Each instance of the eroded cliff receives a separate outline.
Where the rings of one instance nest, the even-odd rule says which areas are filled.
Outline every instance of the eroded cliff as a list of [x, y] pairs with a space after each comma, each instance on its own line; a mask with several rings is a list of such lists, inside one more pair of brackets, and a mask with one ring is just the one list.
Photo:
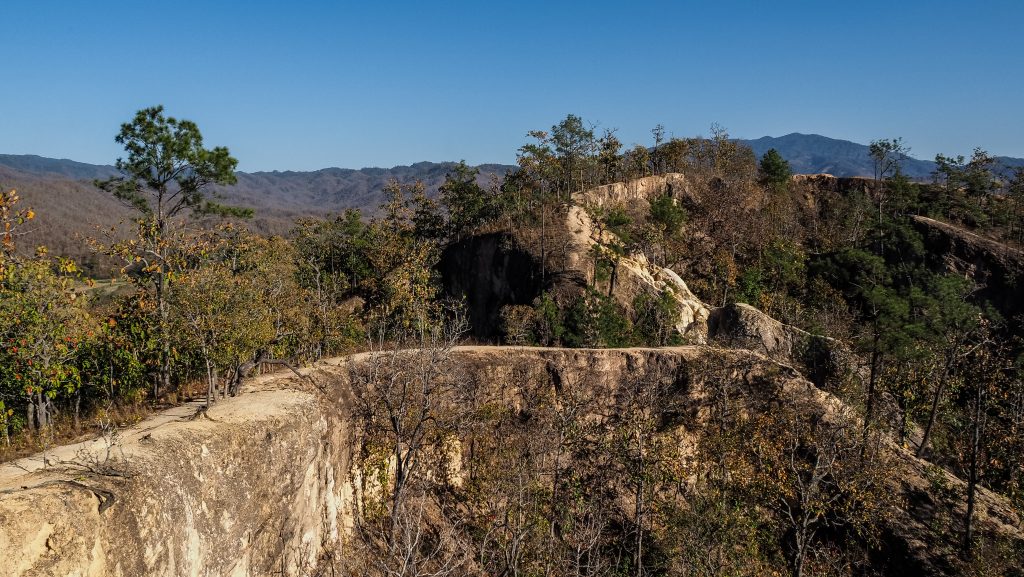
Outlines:
[[349, 457], [335, 413], [309, 392], [287, 387], [283, 379], [270, 379], [268, 389], [256, 390], [201, 411], [200, 404], [189, 404], [161, 414], [110, 437], [62, 448], [0, 467], [0, 546], [4, 559], [0, 574], [17, 576], [58, 575], [104, 576], [269, 575], [283, 569], [289, 574], [315, 563], [323, 543], [338, 539]]
[[[62, 448], [0, 468], [0, 546], [5, 558], [0, 574], [16, 576], [61, 575], [303, 575], [328, 558], [343, 558], [350, 550], [349, 531], [371, 485], [363, 474], [352, 378], [372, 357], [364, 354], [321, 363], [303, 379], [288, 375], [266, 377], [250, 386], [241, 396], [216, 403], [208, 412], [187, 404], [121, 432], [108, 459], [111, 438]], [[751, 351], [692, 346], [660, 349], [552, 349], [513, 347], [461, 347], [452, 352], [459, 368], [459, 382], [474, 389], [478, 405], [525, 412], [528, 385], [549, 390], [556, 403], [583, 403], [595, 424], [619, 412], [638, 382], [661, 381], [671, 413], [659, 416], [659, 429], [678, 445], [679, 455], [692, 454], [694, 441], [706, 425], [708, 397], [725, 384], [740, 399], [759, 399], [750, 408], [807, 404], [826, 421], [845, 411], [839, 400], [815, 387], [796, 371]], [[936, 518], [959, 512], [961, 481], [892, 446], [891, 474], [883, 482], [897, 498], [886, 513], [880, 553], [890, 574], [949, 574], [953, 535], [935, 535]], [[1021, 521], [1001, 497], [982, 491], [978, 515], [983, 529], [1024, 543]], [[455, 450], [452, 477], [461, 476], [459, 461], [470, 458], [468, 442]], [[616, 505], [626, 512], [634, 505], [625, 490]]]

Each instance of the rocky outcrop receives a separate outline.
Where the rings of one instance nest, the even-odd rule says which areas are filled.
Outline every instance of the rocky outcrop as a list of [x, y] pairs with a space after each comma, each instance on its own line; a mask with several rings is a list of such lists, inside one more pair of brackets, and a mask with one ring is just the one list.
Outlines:
[[[679, 315], [675, 323], [675, 330], [690, 343], [702, 343], [706, 341], [707, 323], [709, 308], [691, 291], [683, 280], [673, 270], [651, 264], [641, 252], [618, 257], [615, 274], [615, 283], [610, 294], [628, 311], [632, 311], [636, 297], [643, 293], [656, 297], [668, 290], [678, 305]], [[606, 245], [609, 241], [609, 232], [600, 233], [588, 213], [582, 206], [569, 206], [567, 221], [571, 248], [567, 266], [592, 283], [595, 274], [592, 250], [595, 245]]]
[[[602, 186], [573, 195], [573, 201], [552, 214], [542, 233], [545, 238], [524, 238], [525, 234], [509, 230], [472, 236], [453, 243], [442, 254], [439, 270], [445, 291], [448, 295], [465, 301], [472, 330], [476, 337], [491, 340], [498, 336], [501, 308], [510, 305], [531, 305], [536, 297], [545, 291], [552, 291], [568, 301], [596, 284], [594, 246], [607, 246], [613, 239], [612, 233], [598, 230], [587, 208], [615, 205], [631, 206], [641, 204], [658, 195], [668, 195], [681, 199], [692, 194], [686, 179], [682, 174], [666, 174]], [[641, 253], [617, 256], [614, 287], [602, 287], [630, 314], [637, 295], [646, 294], [656, 298], [667, 291], [678, 303], [679, 314], [674, 326], [687, 343], [705, 342], [709, 308], [695, 296], [685, 283], [673, 270], [654, 265]]]
[[752, 306], [742, 303], [734, 303], [713, 310], [709, 322], [709, 340], [735, 348], [742, 348], [761, 353], [777, 361], [788, 362], [794, 357], [794, 352], [811, 335], [803, 331], [790, 326], [770, 317]]
[[913, 222], [924, 238], [934, 268], [959, 274], [972, 279], [978, 286], [977, 296], [993, 304], [1006, 319], [1014, 319], [1024, 314], [1024, 294], [1021, 283], [1024, 279], [1024, 253], [1020, 250], [974, 233], [957, 226], [922, 216], [914, 216]]
[[283, 568], [289, 575], [314, 564], [324, 542], [337, 541], [345, 513], [350, 444], [345, 443], [336, 410], [326, 410], [313, 393], [283, 387], [287, 378], [271, 381], [276, 390], [262, 390], [216, 404], [207, 412], [197, 412], [200, 406], [193, 403], [167, 412], [121, 432], [117, 439], [105, 438], [63, 448], [0, 467], [0, 551], [4, 551], [0, 575], [21, 576], [63, 575], [106, 576], [270, 575]]
[[[38, 456], [0, 467], [0, 550], [5, 554], [0, 576], [143, 576], [160, 575], [247, 576], [308, 574], [324, 551], [344, 554], [346, 532], [359, 505], [358, 437], [352, 431], [350, 374], [368, 359], [366, 354], [324, 362], [310, 373], [318, 388], [288, 375], [264, 378], [238, 397], [216, 403], [208, 412], [198, 413], [196, 404], [165, 412], [121, 433], [111, 460], [104, 460], [108, 446], [103, 439], [61, 448]], [[510, 347], [461, 347], [454, 354], [464, 378], [495, 406], [517, 407], [527, 373], [547, 381], [554, 396], [570, 387], [591, 397], [596, 413], [613, 414], [617, 400], [641, 378], [667, 379], [674, 405], [686, 412], [677, 416], [681, 443], [700, 427], [705, 383], [727, 380], [743, 398], [758, 397], [776, 402], [812, 402], [825, 417], [843, 409], [838, 399], [812, 386], [797, 372], [750, 351], [688, 346], [662, 349], [553, 349]], [[960, 511], [962, 481], [894, 447], [893, 473], [885, 482], [909, 504], [887, 514], [887, 547], [900, 554], [900, 569], [919, 574], [944, 574], [942, 540], [935, 535], [929, 518], [940, 510]], [[1023, 541], [1021, 520], [1002, 498], [982, 490], [979, 506], [981, 527]], [[936, 493], [936, 482], [948, 490]]]
[[756, 351], [777, 362], [796, 367], [819, 388], [827, 388], [832, 379], [850, 371], [859, 370], [854, 366], [852, 353], [836, 340], [807, 332], [797, 327], [780, 322], [756, 308], [744, 303], [733, 303], [712, 310], [708, 319], [708, 342], [728, 347]]
[[[569, 261], [571, 267], [581, 272], [585, 278], [592, 280], [595, 274], [591, 250], [595, 245], [606, 246], [614, 234], [599, 230], [585, 207], [616, 205], [627, 206], [638, 204], [646, 205], [649, 200], [659, 195], [668, 195], [678, 200], [691, 195], [691, 189], [683, 174], [668, 173], [599, 187], [574, 195], [574, 203], [568, 210], [567, 223], [573, 255]], [[709, 308], [691, 291], [683, 280], [673, 270], [652, 264], [641, 252], [618, 257], [612, 295], [627, 311], [631, 311], [636, 297], [643, 293], [656, 297], [667, 290], [676, 301], [680, 312], [674, 328], [687, 342], [702, 343], [706, 341]]]
[[644, 203], [657, 195], [667, 195], [677, 199], [689, 198], [693, 194], [692, 189], [684, 175], [677, 173], [669, 173], [661, 175], [652, 176], [600, 186], [575, 195], [583, 204], [590, 203], [597, 206], [616, 205], [630, 205], [636, 203]]

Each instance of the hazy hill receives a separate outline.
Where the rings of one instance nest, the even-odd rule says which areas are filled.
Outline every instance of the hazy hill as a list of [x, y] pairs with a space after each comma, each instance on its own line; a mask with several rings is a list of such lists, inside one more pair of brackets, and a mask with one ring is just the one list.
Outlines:
[[[436, 190], [455, 163], [420, 162], [409, 166], [354, 169], [330, 168], [312, 171], [239, 172], [237, 185], [217, 189], [229, 202], [254, 208], [263, 216], [290, 217], [302, 215], [321, 215], [356, 207], [370, 213], [375, 210], [383, 199], [383, 188], [392, 179], [405, 183], [422, 181], [429, 191]], [[118, 175], [114, 166], [88, 164], [65, 159], [54, 159], [31, 155], [0, 155], [0, 186], [17, 187], [23, 182], [33, 183], [25, 191], [25, 197], [44, 210], [49, 200], [36, 192], [42, 182], [63, 192], [72, 189], [77, 190], [83, 202], [88, 202], [101, 192], [92, 189], [92, 180]], [[480, 165], [480, 182], [485, 185], [494, 177], [500, 178], [513, 166], [494, 164]], [[62, 195], [62, 201], [74, 201], [72, 197]]]
[[[873, 176], [873, 163], [869, 155], [869, 147], [863, 144], [812, 134], [794, 133], [779, 137], [764, 137], [752, 140], [740, 140], [750, 146], [758, 157], [773, 147], [789, 162], [794, 173], [803, 174], [827, 173], [838, 177]], [[930, 179], [935, 167], [934, 161], [909, 158], [904, 164], [904, 172], [912, 179]], [[1024, 166], [1024, 158], [996, 157], [1006, 167]]]
[[85, 245], [82, 236], [97, 236], [96, 226], [110, 227], [115, 225], [130, 214], [128, 210], [111, 196], [97, 189], [90, 181], [73, 179], [54, 172], [37, 174], [0, 165], [0, 188], [7, 190], [16, 189], [21, 197], [23, 206], [33, 207], [38, 217], [26, 226], [27, 233], [16, 241], [23, 252], [32, 252], [37, 245], [46, 244], [53, 253], [72, 257], [88, 265], [97, 261]]
[[91, 180], [99, 178], [106, 178], [117, 174], [115, 167], [110, 165], [96, 165], [65, 159], [56, 159], [33, 155], [22, 155], [0, 154], [0, 166], [39, 176], [61, 176], [73, 179], [80, 179]]
[[[238, 184], [220, 190], [225, 198], [233, 202], [256, 208], [258, 212], [269, 211], [283, 216], [320, 214], [338, 212], [348, 208], [357, 208], [371, 214], [384, 200], [383, 189], [391, 179], [407, 184], [422, 180], [429, 192], [434, 191], [444, 182], [446, 174], [454, 167], [455, 163], [420, 162], [409, 166], [354, 169], [330, 168], [307, 172], [285, 171], [238, 173]], [[488, 164], [479, 166], [481, 184], [486, 186], [493, 177], [500, 179], [512, 166]]]
[[[97, 227], [108, 228], [131, 218], [132, 212], [108, 194], [96, 188], [92, 181], [118, 174], [113, 166], [87, 164], [64, 159], [54, 159], [31, 155], [0, 155], [0, 188], [18, 190], [24, 205], [32, 207], [38, 215], [27, 235], [18, 241], [23, 251], [31, 251], [36, 245], [45, 244], [54, 252], [74, 258], [89, 266], [98, 264], [105, 270], [108, 263], [98, 262], [82, 240], [83, 236], [97, 236]], [[419, 162], [408, 167], [350, 169], [330, 168], [310, 172], [288, 171], [238, 173], [238, 185], [217, 189], [227, 203], [255, 209], [256, 217], [248, 224], [252, 229], [264, 233], [283, 234], [292, 227], [296, 218], [307, 216], [330, 216], [351, 207], [372, 214], [384, 199], [383, 188], [392, 178], [403, 183], [424, 182], [429, 192], [437, 189], [454, 163]], [[494, 178], [500, 179], [512, 166], [490, 164], [481, 166], [480, 180], [485, 186]]]

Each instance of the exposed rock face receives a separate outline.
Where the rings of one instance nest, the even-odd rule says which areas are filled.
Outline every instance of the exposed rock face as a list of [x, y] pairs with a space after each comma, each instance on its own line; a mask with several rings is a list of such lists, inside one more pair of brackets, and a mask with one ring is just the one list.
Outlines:
[[[650, 263], [643, 254], [632, 254], [621, 257], [618, 262], [612, 295], [627, 311], [631, 311], [636, 297], [643, 292], [656, 297], [668, 288], [679, 305], [680, 314], [675, 324], [676, 331], [691, 343], [705, 343], [709, 309], [687, 286], [683, 280], [673, 271]], [[591, 250], [595, 243], [607, 242], [608, 238], [599, 238], [599, 232], [586, 210], [579, 206], [573, 206], [569, 208], [567, 221], [572, 249], [568, 261], [571, 268], [587, 279], [593, 279], [595, 272]]]
[[5, 575], [72, 575], [101, 577], [106, 574], [105, 542], [97, 529], [101, 523], [98, 498], [91, 491], [72, 484], [53, 484], [27, 488], [21, 491], [4, 495], [0, 504], [0, 551], [3, 551], [4, 565], [0, 572]]
[[[572, 249], [568, 264], [591, 282], [595, 273], [591, 251], [594, 244], [607, 245], [613, 233], [599, 230], [584, 207], [593, 206], [646, 204], [650, 199], [660, 195], [668, 195], [678, 200], [692, 195], [691, 188], [683, 174], [671, 173], [602, 186], [574, 195], [575, 204], [568, 208], [567, 223]], [[668, 289], [679, 306], [680, 313], [674, 328], [688, 343], [706, 343], [709, 309], [673, 270], [652, 264], [643, 254], [630, 254], [619, 258], [611, 294], [628, 311], [632, 310], [634, 300], [643, 292], [656, 297]]]
[[708, 342], [758, 352], [777, 362], [798, 367], [804, 375], [818, 387], [825, 387], [830, 378], [846, 370], [857, 370], [851, 364], [852, 354], [833, 339], [812, 334], [796, 327], [780, 322], [752, 306], [742, 303], [733, 303], [713, 310], [708, 319]]
[[[0, 467], [0, 549], [5, 553], [0, 575], [19, 576], [56, 575], [106, 576], [267, 575], [283, 568], [291, 574], [314, 563], [322, 543], [339, 539], [339, 524], [344, 524], [350, 446], [344, 442], [335, 412], [325, 410], [312, 393], [283, 389], [255, 392], [214, 405], [205, 416], [192, 419], [198, 405], [184, 406], [149, 420], [124, 432], [111, 460], [103, 463], [106, 444], [102, 440], [57, 449], [46, 456], [52, 465], [44, 470], [39, 456]], [[52, 463], [73, 461], [96, 468], [97, 460], [86, 455], [101, 455], [99, 463], [127, 473], [127, 477], [93, 474], [76, 465]]]
[[[294, 575], [313, 565], [322, 547], [340, 547], [357, 497], [350, 453], [357, 445], [344, 428], [344, 403], [318, 403], [310, 392], [286, 388], [297, 384], [292, 379], [272, 378], [263, 386], [285, 389], [256, 391], [215, 405], [206, 418], [188, 419], [194, 407], [172, 411], [125, 432], [123, 448], [133, 474], [127, 479], [63, 473], [58, 469], [28, 473], [7, 465], [0, 472], [5, 493], [0, 503], [0, 545], [6, 556], [0, 574], [9, 575]], [[770, 396], [812, 395], [826, 410], [839, 402], [809, 385], [793, 371], [772, 369], [772, 363], [756, 353], [695, 347], [662, 349], [586, 350], [473, 347], [456, 351], [470, 378], [483, 383], [505, 382], [500, 377], [525, 365], [550, 375], [556, 392], [562, 382], [585, 382], [590, 393], [611, 409], [622, 384], [641, 374], [676, 375], [676, 395], [697, 400], [703, 393], [684, 377], [687, 367], [722, 371], [750, 394]], [[908, 556], [905, 567], [928, 574], [943, 573], [928, 549], [931, 528], [926, 521], [901, 510], [892, 513], [890, 528]], [[900, 451], [893, 489], [931, 501], [923, 463]], [[986, 523], [1005, 533], [1020, 535], [1020, 520], [997, 498], [983, 493], [980, 506]], [[366, 356], [355, 356], [318, 369], [316, 379], [329, 385], [335, 399], [349, 398], [345, 373]], [[515, 405], [516, 389], [491, 386], [487, 393]], [[77, 452], [71, 447], [53, 451], [52, 459], [65, 459]], [[956, 486], [961, 482], [949, 476], [946, 482]]]
[[1024, 276], [1024, 252], [953, 225], [917, 215], [914, 219], [915, 226], [926, 237], [926, 245], [933, 258], [933, 264], [936, 268], [943, 269], [969, 277], [980, 286], [979, 296], [992, 303], [1007, 320], [1024, 314], [1024, 296], [1020, 287]]
[[[0, 469], [0, 550], [5, 554], [0, 576], [68, 575], [95, 576], [205, 575], [216, 576], [298, 575], [312, 568], [323, 549], [344, 553], [344, 537], [359, 502], [359, 474], [352, 456], [359, 444], [350, 427], [351, 390], [347, 375], [368, 357], [357, 355], [319, 365], [312, 373], [326, 393], [319, 398], [292, 377], [270, 377], [239, 397], [216, 403], [207, 416], [191, 419], [195, 405], [166, 412], [124, 432], [121, 446], [132, 474], [129, 478], [107, 477], [59, 467], [42, 470], [39, 457]], [[693, 406], [692, 414], [682, 417], [681, 440], [700, 423], [699, 406], [706, 393], [692, 375], [727, 377], [742, 394], [780, 400], [811, 399], [826, 416], [842, 407], [836, 398], [815, 388], [795, 371], [749, 351], [692, 346], [675, 348], [602, 350], [493, 347], [462, 347], [454, 353], [469, 380], [482, 385], [489, 401], [515, 407], [521, 391], [513, 384], [525, 369], [548, 377], [554, 395], [573, 382], [594, 399], [599, 412], [614, 411], [621, 394], [643, 375], [669, 378], [682, 407]], [[889, 512], [886, 530], [892, 574], [947, 574], [947, 543], [939, 545], [929, 520], [938, 506], [958, 508], [963, 482], [945, 473], [932, 471], [908, 452], [896, 449], [892, 475], [886, 482], [911, 504]], [[1003, 499], [981, 490], [978, 523], [989, 530], [1024, 540], [1021, 521]], [[82, 445], [52, 450], [49, 460], [74, 460]], [[774, 327], [756, 324], [759, 339], [784, 343]], [[936, 494], [932, 485], [935, 474], [952, 490]], [[103, 450], [102, 441], [83, 445], [91, 451]]]
[[749, 305], [742, 303], [734, 303], [713, 310], [709, 323], [709, 339], [733, 347], [759, 352], [779, 362], [791, 362], [795, 352], [811, 335], [797, 328], [784, 324]]
[[645, 203], [656, 195], [668, 195], [680, 199], [690, 196], [692, 191], [684, 175], [676, 173], [670, 173], [662, 175], [645, 177], [625, 182], [609, 184], [591, 189], [576, 196], [598, 206], [621, 204]]
[[543, 290], [539, 263], [531, 254], [520, 246], [511, 234], [493, 233], [470, 237], [448, 247], [442, 255], [439, 267], [445, 292], [457, 298], [465, 298], [467, 313], [474, 336], [491, 340], [498, 335], [500, 308], [507, 305], [530, 305]]

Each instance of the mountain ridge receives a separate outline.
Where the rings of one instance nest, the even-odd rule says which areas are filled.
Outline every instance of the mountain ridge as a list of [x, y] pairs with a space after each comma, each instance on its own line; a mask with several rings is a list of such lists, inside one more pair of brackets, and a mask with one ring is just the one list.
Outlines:
[[[65, 158], [54, 158], [33, 154], [0, 154], [0, 165], [15, 170], [36, 175], [64, 176], [77, 179], [103, 178], [120, 175], [115, 166], [86, 163]], [[413, 172], [417, 170], [433, 169], [439, 166], [449, 168], [457, 165], [455, 161], [420, 161], [409, 164], [386, 167], [375, 166], [358, 168], [349, 168], [333, 166], [312, 170], [282, 170], [238, 171], [237, 174], [256, 176], [272, 175], [285, 176], [321, 173], [396, 173]], [[484, 163], [476, 166], [484, 173], [506, 170], [516, 167], [497, 163]]]
[[[767, 136], [751, 139], [735, 139], [735, 141], [749, 146], [759, 158], [772, 147], [787, 160], [795, 174], [813, 174], [826, 173], [841, 177], [873, 176], [873, 165], [867, 145], [813, 133], [809, 134], [795, 132], [776, 137]], [[404, 182], [406, 178], [423, 180], [430, 187], [438, 172], [456, 165], [451, 161], [419, 161], [390, 167], [373, 166], [358, 168], [331, 166], [313, 170], [282, 170], [238, 171], [240, 180], [247, 177], [258, 179], [310, 179], [319, 176], [364, 176], [370, 179], [381, 176], [397, 178]], [[78, 179], [106, 178], [119, 174], [114, 166], [89, 164], [69, 159], [59, 159], [30, 154], [0, 154], [0, 166], [37, 175], [60, 176]], [[936, 168], [935, 161], [911, 157], [905, 160], [903, 170], [908, 177], [919, 180], [929, 179]], [[477, 165], [485, 181], [492, 173], [500, 177], [517, 166], [511, 164], [486, 163]], [[996, 156], [996, 161], [1004, 170], [1024, 166], [1024, 158]]]
[[[839, 177], [872, 177], [874, 172], [874, 165], [869, 153], [869, 146], [846, 140], [837, 139], [817, 134], [806, 134], [795, 132], [777, 137], [766, 136], [754, 139], [735, 139], [751, 148], [758, 157], [774, 147], [789, 163], [795, 174], [812, 174], [827, 173]], [[903, 162], [903, 172], [907, 177], [917, 180], [929, 180], [936, 167], [935, 161], [920, 159], [910, 156]], [[995, 156], [996, 161], [1004, 170], [1024, 166], [1024, 159], [1005, 156]]]

